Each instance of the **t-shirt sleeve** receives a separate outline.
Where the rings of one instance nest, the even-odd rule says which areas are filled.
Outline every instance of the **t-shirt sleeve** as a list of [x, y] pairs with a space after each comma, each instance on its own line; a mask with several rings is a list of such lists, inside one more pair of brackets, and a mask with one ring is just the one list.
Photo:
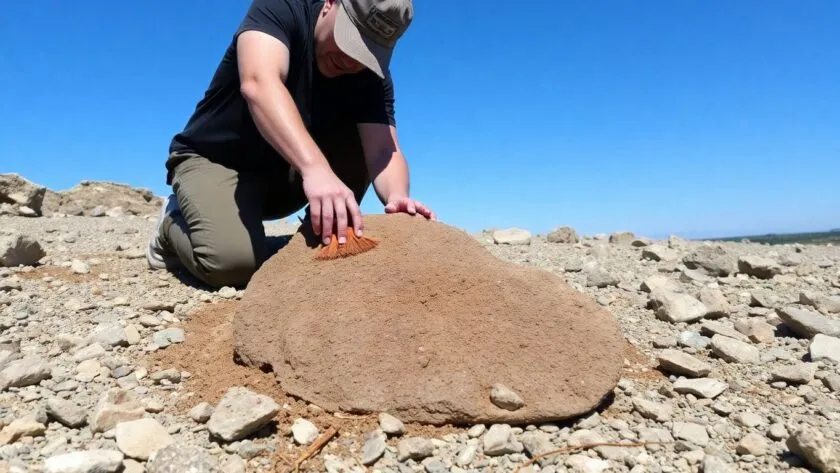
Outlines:
[[370, 71], [364, 71], [369, 76], [362, 83], [356, 106], [356, 123], [372, 123], [392, 125], [396, 125], [395, 114], [395, 108], [394, 87], [392, 78], [390, 74], [386, 74], [385, 79], [381, 79]]
[[256, 30], [270, 35], [281, 41], [291, 50], [292, 42], [299, 24], [297, 16], [298, 12], [291, 7], [288, 0], [252, 0], [248, 9], [236, 32], [236, 38], [245, 31]]

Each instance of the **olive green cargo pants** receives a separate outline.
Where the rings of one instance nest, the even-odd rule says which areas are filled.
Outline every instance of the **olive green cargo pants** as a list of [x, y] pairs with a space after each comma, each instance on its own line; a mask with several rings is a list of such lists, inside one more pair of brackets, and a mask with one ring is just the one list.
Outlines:
[[[183, 267], [204, 283], [217, 288], [225, 286], [243, 287], [269, 255], [263, 221], [284, 218], [296, 213], [308, 205], [299, 174], [277, 174], [262, 172], [241, 172], [211, 161], [200, 155], [179, 156], [182, 161], [174, 168], [172, 179], [172, 189], [177, 200], [179, 211], [166, 218], [160, 228], [161, 241], [175, 254]], [[357, 127], [351, 126], [327, 134], [313, 135], [336, 175], [352, 190], [360, 204], [370, 182]]]

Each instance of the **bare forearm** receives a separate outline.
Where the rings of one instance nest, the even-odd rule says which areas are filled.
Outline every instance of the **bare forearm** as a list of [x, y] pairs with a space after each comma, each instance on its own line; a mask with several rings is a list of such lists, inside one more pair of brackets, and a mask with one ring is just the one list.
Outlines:
[[306, 129], [288, 91], [280, 80], [271, 80], [256, 77], [243, 82], [241, 89], [259, 131], [269, 144], [290, 162], [293, 167], [304, 176], [312, 168], [328, 166], [327, 161]]
[[381, 158], [381, 159], [376, 165], [373, 182], [377, 194], [382, 204], [387, 203], [390, 198], [397, 197], [408, 197], [410, 188], [408, 166], [404, 156], [399, 152], [394, 152]]

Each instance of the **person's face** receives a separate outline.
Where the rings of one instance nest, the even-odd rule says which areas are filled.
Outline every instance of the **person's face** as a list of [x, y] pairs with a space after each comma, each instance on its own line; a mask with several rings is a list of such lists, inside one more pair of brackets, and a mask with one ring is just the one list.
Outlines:
[[344, 74], [353, 74], [361, 71], [365, 66], [344, 53], [337, 45], [334, 37], [335, 21], [339, 6], [338, 0], [326, 0], [316, 27], [315, 38], [315, 48], [316, 62], [319, 70], [325, 77], [333, 77]]

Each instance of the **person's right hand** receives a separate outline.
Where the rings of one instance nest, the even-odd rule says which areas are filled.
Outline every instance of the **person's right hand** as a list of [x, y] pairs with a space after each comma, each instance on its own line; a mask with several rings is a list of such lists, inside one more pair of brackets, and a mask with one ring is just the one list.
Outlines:
[[362, 215], [353, 193], [336, 175], [327, 165], [309, 170], [303, 176], [303, 189], [310, 205], [310, 217], [314, 233], [322, 238], [323, 244], [329, 244], [334, 227], [340, 244], [345, 243], [348, 224], [348, 217], [350, 217], [356, 235], [361, 237], [363, 228]]

